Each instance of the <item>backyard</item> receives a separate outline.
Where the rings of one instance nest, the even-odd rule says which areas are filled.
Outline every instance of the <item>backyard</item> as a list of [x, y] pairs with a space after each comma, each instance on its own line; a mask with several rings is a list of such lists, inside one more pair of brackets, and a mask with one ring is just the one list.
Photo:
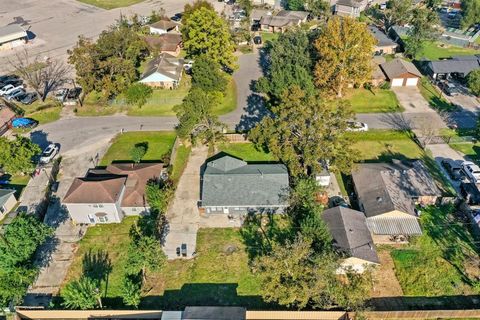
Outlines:
[[79, 0], [79, 1], [84, 3], [102, 8], [107, 10], [116, 8], [125, 7], [138, 3], [142, 2], [144, 0]]
[[395, 264], [396, 274], [405, 295], [410, 296], [445, 296], [477, 294], [473, 286], [480, 276], [478, 267], [479, 259], [474, 237], [469, 230], [469, 226], [464, 224], [464, 220], [459, 217], [453, 206], [445, 206], [441, 207], [428, 207], [422, 210], [420, 220], [423, 231], [423, 235], [412, 239], [409, 245], [401, 249], [392, 249], [391, 254]]
[[224, 152], [248, 162], [249, 161], [274, 161], [279, 160], [270, 153], [266, 152], [263, 150], [257, 149], [253, 143], [225, 143], [219, 146], [219, 151]]
[[351, 89], [346, 93], [345, 97], [351, 104], [352, 108], [355, 113], [370, 113], [393, 112], [400, 112], [404, 109], [400, 105], [395, 93], [389, 90], [376, 89], [370, 90], [361, 88], [357, 89]]
[[130, 154], [131, 149], [137, 144], [145, 144], [147, 148], [146, 154], [142, 159], [142, 161], [156, 160], [162, 160], [164, 156], [169, 155], [174, 143], [176, 135], [174, 132], [168, 132], [154, 131], [150, 132], [146, 131], [140, 131], [136, 132], [127, 132], [116, 136], [113, 141], [112, 144], [99, 164], [105, 166], [115, 161], [132, 161], [132, 158]]
[[479, 54], [480, 52], [479, 50], [470, 49], [451, 45], [444, 44], [440, 42], [425, 42], [424, 47], [418, 55], [417, 54], [418, 59], [425, 58], [431, 60], [438, 60], [441, 58], [449, 58], [453, 56], [460, 55], [466, 55]]

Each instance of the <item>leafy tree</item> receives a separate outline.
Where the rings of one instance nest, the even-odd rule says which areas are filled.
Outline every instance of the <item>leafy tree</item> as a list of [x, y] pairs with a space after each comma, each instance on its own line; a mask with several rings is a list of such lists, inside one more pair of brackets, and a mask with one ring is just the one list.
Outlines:
[[21, 302], [27, 291], [28, 286], [32, 284], [35, 280], [37, 273], [37, 269], [30, 265], [20, 265], [13, 267], [9, 267], [8, 269], [4, 269], [0, 270], [0, 307], [3, 309], [9, 307], [10, 303], [17, 305]]
[[437, 38], [437, 34], [435, 26], [438, 24], [438, 17], [437, 13], [427, 8], [415, 8], [412, 12], [412, 17], [411, 22], [412, 28], [408, 32], [408, 37], [405, 41], [405, 47], [406, 53], [410, 55], [415, 58], [419, 54], [423, 48], [426, 41], [432, 41]]
[[387, 3], [387, 8], [385, 12], [384, 19], [385, 26], [387, 30], [392, 26], [397, 25], [402, 26], [406, 24], [411, 20], [412, 4], [411, 0], [389, 0]]
[[7, 172], [11, 174], [28, 173], [32, 172], [35, 168], [35, 164], [33, 160], [34, 156], [38, 155], [41, 151], [40, 147], [29, 139], [18, 135], [12, 140], [8, 139], [4, 137], [0, 137], [0, 166]]
[[320, 17], [330, 15], [331, 11], [330, 10], [330, 4], [328, 1], [322, 0], [306, 0], [305, 3], [305, 9], [309, 11], [312, 15], [316, 17]]
[[88, 277], [81, 277], [80, 279], [69, 282], [62, 291], [61, 295], [64, 301], [63, 301], [62, 305], [67, 308], [72, 309], [79, 309], [83, 310], [92, 309], [99, 307], [102, 308], [101, 295], [98, 282]]
[[184, 99], [181, 105], [176, 106], [174, 109], [179, 120], [179, 123], [176, 129], [178, 135], [182, 138], [190, 137], [194, 142], [196, 138], [202, 139], [213, 147], [223, 136], [222, 130], [223, 132], [224, 125], [219, 121], [217, 116], [213, 114], [212, 107], [219, 103], [219, 96], [211, 93], [210, 94], [198, 88], [192, 88], [188, 94]]
[[461, 1], [462, 9], [463, 13], [461, 23], [462, 28], [467, 28], [474, 24], [479, 22], [480, 20], [480, 0], [463, 0]]
[[135, 144], [133, 148], [130, 151], [130, 155], [132, 159], [135, 163], [139, 163], [146, 153], [147, 150], [145, 144], [143, 143], [137, 143], [139, 144]]
[[147, 271], [155, 271], [162, 268], [166, 261], [166, 257], [162, 249], [158, 240], [154, 236], [144, 235], [141, 231], [138, 225], [134, 225], [130, 231], [130, 236], [132, 240], [128, 250], [127, 273], [130, 274], [136, 274], [141, 270], [142, 279], [144, 283], [147, 278]]
[[152, 10], [149, 17], [149, 23], [151, 24], [159, 21], [165, 17], [166, 13], [164, 9], [162, 8], [161, 7], [158, 11], [156, 10]]
[[168, 206], [169, 201], [173, 195], [173, 189], [169, 183], [160, 184], [154, 181], [147, 183], [145, 191], [147, 202], [151, 208], [151, 209], [155, 210], [159, 213], [165, 213]]
[[253, 8], [253, 5], [252, 0], [238, 0], [237, 3], [238, 6], [244, 10], [245, 10], [247, 17], [249, 17]]
[[337, 282], [332, 291], [335, 300], [335, 304], [349, 311], [361, 309], [370, 295], [371, 290], [372, 278], [371, 270], [367, 270], [360, 274], [351, 269], [347, 269], [345, 274], [337, 280]]
[[235, 48], [234, 43], [227, 24], [214, 10], [204, 6], [195, 9], [184, 18], [186, 20], [181, 30], [182, 32], [183, 44], [188, 57], [195, 59], [201, 55], [205, 55], [222, 66], [233, 70], [236, 66], [236, 59], [234, 55]]
[[353, 163], [354, 153], [351, 147], [351, 140], [344, 135], [347, 127], [347, 121], [352, 115], [343, 100], [335, 104], [326, 104], [317, 97], [307, 97], [303, 91], [297, 87], [293, 87], [285, 93], [280, 104], [272, 108], [273, 116], [266, 116], [250, 133], [250, 138], [259, 146], [265, 147], [288, 166], [290, 172], [293, 176], [310, 175], [322, 171], [321, 161], [329, 161], [332, 171], [350, 171]]
[[100, 69], [97, 56], [95, 43], [91, 40], [86, 38], [82, 35], [80, 35], [76, 45], [73, 50], [68, 51], [69, 56], [67, 61], [71, 64], [74, 65], [76, 73], [76, 81], [82, 88], [82, 96], [79, 103], [82, 103], [85, 96], [97, 88], [100, 77], [100, 73], [96, 70]]
[[315, 68], [315, 81], [317, 86], [323, 90], [330, 93], [336, 93], [338, 97], [342, 97], [343, 90], [348, 84], [361, 85], [370, 79], [371, 73], [371, 58], [375, 40], [367, 28], [366, 24], [357, 21], [351, 18], [334, 16], [329, 20], [314, 44], [318, 53], [318, 59]]
[[223, 73], [219, 64], [208, 57], [203, 55], [196, 59], [193, 65], [192, 70], [192, 87], [201, 89], [206, 92], [219, 92], [223, 94], [226, 90], [227, 80]]
[[290, 10], [299, 11], [303, 11], [305, 8], [305, 0], [288, 0], [286, 1], [287, 5], [287, 9]]
[[306, 92], [307, 95], [313, 94], [315, 87], [313, 81], [312, 72], [313, 66], [311, 53], [312, 49], [307, 32], [300, 30], [289, 30], [279, 36], [278, 40], [274, 44], [267, 47], [268, 51], [266, 65], [268, 66], [264, 77], [260, 78], [257, 84], [257, 89], [262, 92], [268, 94], [273, 104], [278, 104], [283, 93], [292, 86], [296, 85]]
[[480, 69], [477, 69], [471, 72], [470, 72], [467, 78], [467, 83], [468, 87], [474, 95], [479, 96], [480, 96]]
[[442, 3], [442, 0], [427, 0], [426, 3], [427, 7], [434, 10], [438, 8]]
[[130, 86], [128, 88], [125, 92], [125, 95], [127, 103], [132, 105], [136, 105], [140, 108], [145, 104], [152, 95], [154, 90], [150, 87], [142, 83], [137, 82]]
[[123, 302], [127, 305], [131, 306], [137, 309], [141, 301], [141, 275], [137, 274], [138, 275], [126, 275], [123, 280], [122, 287], [122, 294]]
[[209, 1], [205, 0], [195, 0], [192, 5], [188, 3], [184, 6], [184, 10], [182, 18], [182, 24], [185, 24], [188, 20], [193, 12], [201, 8], [205, 8], [209, 10], [215, 10], [213, 6]]

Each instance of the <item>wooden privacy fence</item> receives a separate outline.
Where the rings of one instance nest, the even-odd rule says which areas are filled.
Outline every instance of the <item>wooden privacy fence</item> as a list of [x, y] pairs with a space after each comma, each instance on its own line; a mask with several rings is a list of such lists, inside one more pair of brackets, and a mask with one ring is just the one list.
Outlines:
[[[472, 309], [468, 310], [429, 310], [407, 311], [384, 311], [386, 312], [379, 311], [365, 312], [360, 315], [364, 316], [367, 319], [449, 319], [460, 318], [464, 319], [469, 318], [480, 318], [480, 309]], [[353, 315], [349, 313], [350, 319]]]

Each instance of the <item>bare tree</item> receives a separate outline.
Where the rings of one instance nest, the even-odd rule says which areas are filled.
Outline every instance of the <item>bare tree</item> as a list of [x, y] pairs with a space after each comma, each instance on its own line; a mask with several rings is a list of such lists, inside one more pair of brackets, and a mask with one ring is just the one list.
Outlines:
[[15, 61], [9, 60], [9, 62], [16, 74], [23, 78], [32, 89], [36, 91], [44, 102], [49, 92], [54, 90], [65, 81], [71, 70], [70, 66], [58, 59], [47, 58], [41, 58], [37, 55], [33, 57], [30, 56], [27, 50], [16, 53], [16, 57]]

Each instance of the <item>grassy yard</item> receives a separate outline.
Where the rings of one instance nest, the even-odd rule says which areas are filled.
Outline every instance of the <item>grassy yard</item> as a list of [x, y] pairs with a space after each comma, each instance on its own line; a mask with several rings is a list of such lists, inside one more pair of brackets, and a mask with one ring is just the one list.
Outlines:
[[430, 81], [426, 78], [422, 78], [419, 86], [420, 92], [425, 99], [429, 104], [433, 108], [440, 111], [454, 111], [455, 107], [443, 97], [437, 88], [432, 85]]
[[265, 43], [269, 41], [273, 41], [279, 38], [280, 33], [264, 32], [260, 32], [260, 34], [262, 38], [263, 43]]
[[426, 42], [424, 47], [422, 51], [418, 54], [417, 58], [426, 58], [430, 60], [438, 60], [441, 58], [448, 58], [457, 55], [466, 55], [479, 54], [480, 52], [479, 50], [477, 50], [455, 46], [444, 44], [440, 42]]
[[84, 3], [102, 8], [107, 10], [116, 8], [125, 7], [138, 3], [142, 2], [144, 0], [79, 0], [79, 1]]
[[393, 250], [391, 254], [395, 264], [396, 275], [406, 296], [436, 296], [473, 294], [472, 282], [479, 274], [478, 265], [479, 259], [474, 239], [467, 227], [456, 216], [453, 207], [446, 206], [441, 208], [431, 207], [424, 209], [420, 219], [423, 230], [423, 235], [413, 239], [406, 248]]
[[184, 170], [187, 163], [187, 161], [191, 151], [191, 147], [187, 147], [183, 145], [180, 145], [177, 149], [177, 153], [175, 161], [173, 164], [171, 175], [171, 178], [176, 184], [180, 178], [180, 177]]
[[10, 182], [10, 183], [6, 185], [2, 185], [2, 189], [12, 189], [16, 190], [16, 191], [15, 195], [18, 200], [23, 190], [26, 186], [28, 183], [30, 179], [30, 175], [16, 175], [11, 177]]
[[[249, 271], [248, 258], [242, 238], [238, 229], [200, 229], [197, 236], [197, 257], [192, 260], [183, 260], [169, 261], [163, 270], [150, 274], [145, 285], [149, 290], [147, 296], [143, 298], [140, 308], [145, 309], [160, 309], [177, 310], [182, 309], [187, 305], [240, 305], [252, 308], [265, 307], [262, 299], [256, 296], [260, 290], [259, 280]], [[129, 244], [128, 231], [136, 218], [130, 216], [120, 224], [109, 224], [90, 227], [85, 236], [81, 241], [65, 281], [78, 278], [82, 273], [83, 256], [87, 253], [103, 250], [107, 253], [113, 267], [109, 277], [105, 303], [107, 307], [121, 307], [121, 282], [126, 261], [126, 249]]]
[[30, 105], [22, 105], [18, 107], [24, 111], [24, 116], [30, 118], [34, 119], [41, 124], [45, 124], [46, 123], [55, 121], [59, 119], [62, 107], [61, 104], [56, 101], [48, 100], [44, 102], [38, 100]]
[[262, 150], [258, 150], [253, 143], [226, 143], [219, 146], [219, 151], [222, 151], [231, 155], [242, 159], [246, 161], [277, 161], [278, 159], [273, 155]]
[[351, 104], [353, 111], [357, 113], [368, 113], [391, 112], [399, 112], [403, 110], [403, 109], [400, 105], [395, 93], [389, 90], [375, 89], [372, 91], [362, 88], [357, 89], [353, 89], [348, 91], [345, 97]]
[[130, 151], [137, 143], [147, 143], [147, 151], [142, 160], [159, 160], [172, 149], [176, 135], [174, 132], [162, 132], [156, 131], [152, 132], [144, 131], [146, 132], [141, 131], [137, 132], [128, 132], [118, 135], [114, 138], [113, 142], [100, 163], [101, 166], [105, 166], [109, 164], [113, 161], [131, 161]]

